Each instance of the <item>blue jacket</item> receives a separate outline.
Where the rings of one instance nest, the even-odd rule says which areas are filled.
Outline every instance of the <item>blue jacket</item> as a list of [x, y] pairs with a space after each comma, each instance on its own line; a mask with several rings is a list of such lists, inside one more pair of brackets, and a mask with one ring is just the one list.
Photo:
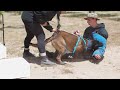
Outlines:
[[102, 43], [102, 44], [101, 48], [105, 50], [107, 41], [105, 38], [97, 33], [93, 32], [92, 35], [93, 33], [93, 39], [101, 43]]
[[98, 23], [98, 26], [94, 28], [90, 26], [87, 28], [85, 30], [83, 37], [87, 39], [93, 40], [93, 37], [92, 32], [96, 31], [97, 29], [98, 34], [99, 34], [105, 38], [107, 39], [108, 37], [108, 33], [105, 28], [105, 24], [104, 23], [100, 23], [99, 25]]
[[[101, 38], [105, 38], [101, 40], [105, 41], [103, 40], [106, 39], [106, 41], [108, 37], [108, 33], [105, 28], [105, 24], [104, 23], [100, 23], [99, 25], [98, 23], [98, 26], [94, 28], [90, 26], [87, 28], [86, 29], [84, 33], [83, 37], [90, 40], [94, 40], [92, 47], [93, 49], [97, 49], [99, 47], [103, 46], [103, 42], [99, 39], [101, 37]], [[100, 37], [98, 37], [98, 39], [93, 37], [93, 32], [95, 32], [96, 30], [97, 32], [100, 36]], [[105, 43], [105, 45], [106, 45], [106, 44]]]

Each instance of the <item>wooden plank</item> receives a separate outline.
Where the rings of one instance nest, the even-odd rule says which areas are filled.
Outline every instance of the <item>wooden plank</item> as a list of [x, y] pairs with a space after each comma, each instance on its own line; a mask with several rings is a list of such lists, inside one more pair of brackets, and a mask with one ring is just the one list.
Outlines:
[[0, 42], [0, 60], [7, 57], [7, 51], [6, 47], [2, 44]]
[[0, 79], [9, 79], [24, 78], [29, 78], [30, 76], [30, 65], [24, 58], [20, 57], [17, 58], [5, 59], [0, 60]]

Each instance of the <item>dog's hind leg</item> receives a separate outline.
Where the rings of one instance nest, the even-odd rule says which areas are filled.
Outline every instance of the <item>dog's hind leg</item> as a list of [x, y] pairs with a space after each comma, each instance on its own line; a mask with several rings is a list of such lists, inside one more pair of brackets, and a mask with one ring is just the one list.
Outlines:
[[30, 43], [30, 46], [37, 47], [38, 47], [38, 44]]

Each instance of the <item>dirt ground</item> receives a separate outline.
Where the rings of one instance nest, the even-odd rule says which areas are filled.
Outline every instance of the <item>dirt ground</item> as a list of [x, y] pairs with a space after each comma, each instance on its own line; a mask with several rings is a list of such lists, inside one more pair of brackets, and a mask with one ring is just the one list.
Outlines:
[[[108, 43], [107, 41], [107, 46], [104, 59], [101, 63], [97, 64], [92, 64], [94, 63], [89, 62], [89, 60], [79, 60], [79, 59], [75, 62], [67, 62], [67, 64], [65, 65], [57, 65], [50, 67], [43, 67], [37, 64], [37, 63], [39, 59], [38, 57], [39, 53], [37, 48], [31, 47], [30, 48], [31, 53], [35, 54], [36, 57], [27, 59], [31, 66], [31, 74], [29, 79], [120, 79], [120, 49], [119, 51], [120, 47], [120, 22], [118, 21], [111, 20], [107, 18], [103, 18], [99, 21], [106, 24], [106, 28], [109, 34]], [[5, 29], [5, 39], [7, 50], [7, 57], [10, 58], [18, 57], [22, 57], [23, 49], [23, 42], [26, 34], [24, 28], [24, 26], [21, 20], [21, 16], [20, 15], [16, 15], [13, 13], [4, 13]], [[71, 33], [76, 30], [80, 30], [81, 32], [81, 36], [83, 33], [85, 28], [88, 26], [85, 20], [81, 16], [80, 18], [76, 17], [72, 18], [73, 17], [66, 17], [62, 16], [61, 19], [61, 26], [62, 24], [61, 30], [63, 30]], [[52, 46], [50, 42], [46, 47], [47, 50], [51, 52], [54, 52], [54, 48]], [[51, 36], [53, 34], [46, 30], [45, 29], [46, 37], [46, 38]], [[55, 26], [56, 19], [54, 18], [52, 22], [51, 21], [51, 25]], [[36, 39], [35, 38], [31, 41], [34, 43], [36, 43]], [[2, 37], [2, 32], [0, 29], [0, 34]]]

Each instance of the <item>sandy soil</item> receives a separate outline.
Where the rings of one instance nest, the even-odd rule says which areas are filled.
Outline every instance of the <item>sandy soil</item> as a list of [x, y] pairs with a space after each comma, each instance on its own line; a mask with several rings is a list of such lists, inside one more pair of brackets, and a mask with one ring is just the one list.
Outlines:
[[[57, 65], [50, 67], [42, 67], [39, 65], [37, 63], [39, 59], [37, 58], [39, 53], [37, 48], [31, 47], [30, 48], [31, 53], [35, 54], [36, 58], [28, 59], [27, 61], [30, 63], [31, 67], [31, 75], [29, 79], [120, 79], [120, 49], [120, 29], [120, 22], [115, 21], [106, 19], [101, 19], [100, 23], [101, 22], [102, 22], [106, 24], [106, 28], [109, 34], [109, 37], [106, 51], [104, 60], [100, 63], [98, 64], [94, 64], [90, 62], [87, 59], [86, 61], [82, 60], [78, 60], [75, 62], [67, 62], [67, 64], [65, 65]], [[22, 57], [23, 48], [23, 43], [25, 35], [26, 35], [23, 24], [21, 20], [21, 16], [19, 15], [15, 15], [12, 13], [6, 13], [4, 14], [5, 22], [5, 39], [7, 50], [8, 58], [18, 57]], [[85, 28], [88, 26], [86, 22], [83, 18], [75, 18], [61, 17], [61, 22], [62, 26], [61, 29], [71, 33], [75, 30], [80, 30], [82, 35], [83, 33]], [[54, 51], [54, 49], [51, 45], [50, 42], [46, 47], [47, 50], [50, 51]], [[52, 33], [51, 33], [46, 30], [45, 29], [46, 37], [46, 38], [52, 35]], [[56, 19], [52, 19], [54, 20], [50, 23], [55, 27], [55, 25]], [[31, 41], [35, 43], [36, 43], [36, 39], [35, 38]]]

